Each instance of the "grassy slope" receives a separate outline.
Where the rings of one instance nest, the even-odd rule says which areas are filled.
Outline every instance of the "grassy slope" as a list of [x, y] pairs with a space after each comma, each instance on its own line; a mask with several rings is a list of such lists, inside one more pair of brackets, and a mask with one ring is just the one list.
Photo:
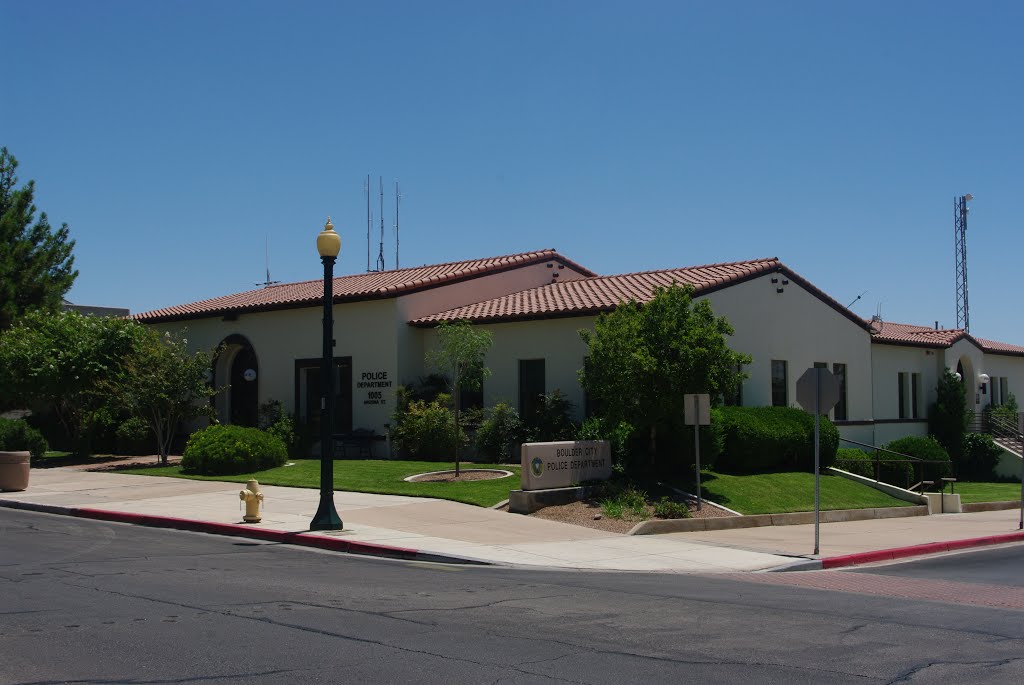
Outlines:
[[[702, 493], [710, 500], [745, 514], [781, 513], [814, 510], [814, 479], [812, 473], [790, 472], [738, 475], [704, 472], [702, 476]], [[821, 506], [822, 510], [909, 506], [908, 502], [896, 499], [872, 488], [841, 477], [823, 475], [820, 482], [821, 492]]]
[[964, 503], [998, 501], [1019, 501], [1021, 496], [1021, 487], [1019, 483], [983, 483], [957, 482], [955, 486], [955, 492], [961, 495], [961, 501]]
[[[453, 468], [453, 463], [439, 462], [365, 460], [337, 460], [334, 467], [334, 486], [336, 490], [427, 497], [452, 500], [480, 506], [492, 506], [508, 498], [510, 489], [519, 489], [518, 465], [463, 464], [463, 468], [497, 468], [512, 471], [516, 475], [502, 479], [448, 483], [410, 483], [402, 480], [409, 475]], [[178, 466], [126, 470], [120, 472], [157, 476], [164, 476], [235, 482], [244, 482], [254, 476], [261, 484], [313, 488], [319, 488], [320, 460], [294, 460], [294, 466], [286, 466], [250, 474], [231, 476], [196, 476], [183, 474]]]

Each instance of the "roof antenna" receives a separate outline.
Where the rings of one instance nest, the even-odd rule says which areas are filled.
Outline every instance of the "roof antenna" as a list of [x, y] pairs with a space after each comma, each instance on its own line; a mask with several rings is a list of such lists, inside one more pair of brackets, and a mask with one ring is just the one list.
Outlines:
[[385, 269], [383, 245], [384, 233], [384, 223], [383, 214], [384, 200], [382, 176], [379, 178], [380, 200], [380, 242], [379, 255], [377, 261], [377, 271], [384, 271]]
[[868, 292], [867, 289], [860, 294], [849, 304], [848, 304], [846, 308], [849, 309], [858, 301], [862, 298], [862, 296]]
[[370, 202], [370, 176], [368, 173], [364, 186], [364, 190], [366, 194], [367, 208], [367, 272], [370, 272], [370, 246], [372, 222], [372, 212]]
[[264, 282], [260, 283], [256, 283], [256, 285], [262, 285], [266, 288], [272, 285], [280, 283], [281, 281], [271, 280], [269, 265], [269, 237], [265, 235], [265, 258], [266, 278]]
[[400, 194], [398, 181], [396, 179], [395, 184], [395, 220], [394, 224], [395, 244], [395, 268], [399, 270], [399, 208], [401, 196]]

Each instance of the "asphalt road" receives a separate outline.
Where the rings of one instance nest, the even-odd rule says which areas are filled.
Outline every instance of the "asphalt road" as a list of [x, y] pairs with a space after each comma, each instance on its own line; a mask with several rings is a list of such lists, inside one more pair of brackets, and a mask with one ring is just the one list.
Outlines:
[[[555, 572], [436, 565], [369, 559], [226, 538], [0, 509], [0, 684], [38, 683], [496, 683], [766, 683], [1007, 683], [1024, 681], [1024, 605], [1001, 608], [979, 605], [989, 599], [948, 592], [955, 585], [943, 580], [941, 599], [905, 599], [900, 593], [928, 597], [936, 581], [840, 571], [717, 576]], [[844, 584], [844, 591], [811, 587], [815, 584]]]

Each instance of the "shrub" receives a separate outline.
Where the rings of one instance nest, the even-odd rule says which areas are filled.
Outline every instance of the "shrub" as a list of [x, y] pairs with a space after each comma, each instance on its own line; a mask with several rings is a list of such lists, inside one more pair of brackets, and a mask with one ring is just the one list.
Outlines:
[[[837, 452], [836, 467], [849, 472], [869, 478], [875, 479], [875, 456], [855, 448], [840, 448]], [[884, 452], [879, 452], [879, 470], [878, 479], [883, 482], [905, 488], [911, 484], [914, 477], [914, 466], [908, 463], [890, 461], [899, 458], [892, 455], [888, 455]]]
[[623, 470], [627, 468], [631, 460], [630, 439], [634, 431], [633, 427], [624, 421], [615, 426], [610, 425], [609, 421], [596, 417], [590, 417], [583, 422], [577, 431], [575, 440], [606, 440], [610, 442], [613, 466]]
[[278, 400], [271, 400], [260, 405], [258, 416], [258, 428], [278, 437], [284, 444], [290, 458], [301, 458], [307, 455], [308, 451], [302, 449], [302, 442], [296, 429], [295, 421], [285, 411], [282, 403]]
[[690, 518], [689, 508], [687, 504], [674, 501], [664, 495], [654, 506], [654, 514], [657, 518], [668, 519], [675, 519]]
[[[943, 463], [911, 464], [914, 474], [920, 474], [919, 480], [927, 480], [938, 481], [938, 479], [951, 473], [951, 466], [949, 453], [933, 437], [907, 436], [893, 441], [886, 445], [886, 449], [923, 460], [938, 461]], [[894, 454], [889, 457], [897, 458]]]
[[232, 425], [213, 425], [192, 434], [187, 443], [182, 460], [182, 467], [185, 472], [206, 475], [232, 475], [255, 472], [283, 465], [287, 459], [287, 450], [280, 438], [258, 429]]
[[990, 435], [975, 433], [970, 433], [965, 436], [963, 443], [963, 451], [960, 459], [956, 465], [958, 478], [970, 480], [986, 481], [992, 479], [1002, 451], [994, 442]]
[[48, 448], [47, 442], [41, 433], [22, 420], [4, 419], [0, 417], [0, 451], [29, 451], [32, 458], [40, 458], [44, 456]]
[[854, 448], [838, 448], [835, 463], [836, 468], [861, 476], [874, 479], [874, 460], [872, 456], [862, 450]]
[[604, 496], [600, 501], [603, 514], [610, 518], [621, 519], [628, 514], [634, 517], [645, 519], [648, 517], [647, 510], [647, 493], [631, 485], [625, 485], [615, 482], [607, 482], [604, 487]]
[[528, 416], [523, 417], [528, 427], [528, 436], [531, 441], [540, 442], [571, 440], [575, 438], [577, 428], [572, 419], [573, 405], [560, 390], [556, 390], [552, 393], [541, 395], [533, 412]]
[[[813, 471], [814, 455], [814, 417], [799, 409], [783, 407], [720, 407], [713, 414], [713, 423], [719, 423], [712, 432], [712, 443], [721, 442], [721, 453], [717, 461], [717, 468], [725, 472], [744, 473], [779, 470]], [[838, 431], [829, 419], [823, 416], [820, 421], [820, 466], [823, 470], [835, 461], [839, 439]], [[713, 435], [717, 431], [720, 437]]]
[[948, 367], [939, 379], [937, 387], [937, 401], [929, 408], [929, 431], [950, 456], [959, 457], [969, 421], [967, 410], [967, 401], [964, 386]]
[[486, 411], [485, 416], [476, 431], [475, 442], [478, 452], [482, 456], [499, 461], [516, 461], [517, 455], [513, 454], [514, 446], [523, 441], [525, 427], [516, 410], [506, 403], [501, 402]]
[[453, 412], [447, 407], [449, 397], [443, 394], [430, 403], [418, 400], [410, 401], [404, 411], [398, 410], [393, 417], [394, 424], [392, 428], [391, 437], [394, 444], [411, 458], [446, 461], [451, 459], [455, 452], [456, 437]]

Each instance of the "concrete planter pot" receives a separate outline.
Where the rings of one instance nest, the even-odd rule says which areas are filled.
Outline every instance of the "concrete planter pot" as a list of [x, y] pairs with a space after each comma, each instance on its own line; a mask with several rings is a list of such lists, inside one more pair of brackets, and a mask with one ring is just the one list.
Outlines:
[[10, 452], [0, 451], [0, 491], [22, 491], [27, 489], [29, 481], [30, 463], [30, 453], [26, 451], [20, 451]]

